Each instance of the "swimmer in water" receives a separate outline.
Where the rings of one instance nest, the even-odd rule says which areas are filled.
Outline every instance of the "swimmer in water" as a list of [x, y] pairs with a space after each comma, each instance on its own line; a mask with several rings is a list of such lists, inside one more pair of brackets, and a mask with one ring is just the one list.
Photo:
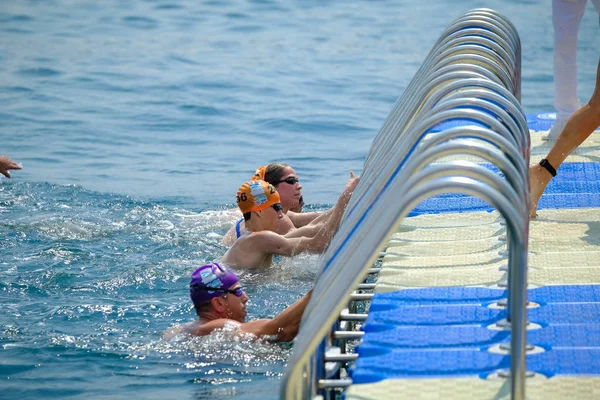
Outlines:
[[235, 324], [240, 332], [248, 333], [275, 341], [290, 341], [294, 339], [298, 331], [302, 315], [311, 297], [312, 289], [300, 299], [284, 310], [279, 315], [272, 319], [263, 319], [247, 322], [245, 320], [247, 314], [246, 305], [248, 298], [241, 285], [237, 276], [223, 264], [213, 263], [198, 268], [192, 275], [190, 285], [190, 296], [195, 308], [198, 320], [172, 328], [162, 336], [166, 340], [171, 339], [175, 334], [185, 333], [197, 336], [204, 336], [229, 324]]
[[272, 262], [273, 255], [278, 255], [291, 257], [304, 252], [315, 253], [319, 254], [324, 252], [338, 228], [344, 211], [359, 180], [351, 171], [351, 177], [338, 201], [322, 222], [315, 222], [291, 231], [285, 235], [278, 234], [278, 225], [283, 218], [283, 213], [279, 194], [273, 186], [262, 180], [257, 180], [244, 183], [240, 188], [237, 194], [237, 202], [246, 222], [246, 229], [242, 235], [223, 256], [222, 262], [236, 268], [254, 268], [269, 267]]
[[[302, 186], [296, 173], [292, 167], [287, 164], [275, 162], [258, 168], [252, 178], [252, 180], [263, 180], [272, 185], [279, 193], [283, 212], [283, 216], [277, 227], [277, 233], [284, 235], [297, 228], [305, 226], [313, 222], [321, 222], [329, 216], [331, 211], [302, 213], [302, 208], [304, 204], [302, 192]], [[224, 236], [222, 241], [224, 245], [231, 246], [246, 228], [244, 218], [241, 218]]]

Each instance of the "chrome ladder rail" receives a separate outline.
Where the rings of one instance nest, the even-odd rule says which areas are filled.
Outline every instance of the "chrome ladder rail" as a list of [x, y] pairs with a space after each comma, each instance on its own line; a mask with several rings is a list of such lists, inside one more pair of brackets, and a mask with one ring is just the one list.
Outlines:
[[[281, 399], [332, 398], [333, 389], [348, 387], [352, 381], [340, 374], [339, 365], [353, 362], [357, 355], [344, 352], [348, 340], [360, 340], [363, 334], [352, 330], [353, 325], [366, 319], [366, 314], [357, 312], [356, 303], [370, 300], [372, 293], [357, 293], [374, 289], [374, 283], [361, 283], [367, 275], [378, 272], [373, 266], [381, 254], [387, 238], [396, 230], [407, 213], [423, 199], [440, 193], [457, 192], [477, 196], [498, 209], [506, 221], [509, 259], [507, 323], [502, 328], [511, 330], [511, 394], [513, 399], [525, 399], [526, 281], [528, 224], [528, 169], [530, 144], [526, 121], [519, 103], [520, 96], [521, 48], [517, 32], [506, 18], [489, 9], [477, 9], [462, 15], [446, 29], [397, 103], [374, 140], [365, 163], [361, 180], [346, 210], [339, 230], [324, 255], [311, 300], [307, 306], [281, 388]], [[440, 157], [457, 154], [476, 156], [494, 164], [504, 173], [506, 180], [482, 166], [466, 161], [439, 162]], [[432, 128], [451, 119], [471, 119], [484, 126], [470, 126], [431, 133]], [[326, 344], [339, 348], [339, 352], [328, 351]]]

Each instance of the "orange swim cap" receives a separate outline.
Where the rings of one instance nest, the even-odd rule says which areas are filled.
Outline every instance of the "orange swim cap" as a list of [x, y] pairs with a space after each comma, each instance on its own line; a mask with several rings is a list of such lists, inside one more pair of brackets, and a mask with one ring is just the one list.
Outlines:
[[280, 198], [278, 193], [272, 185], [262, 180], [255, 180], [245, 183], [239, 188], [236, 199], [240, 210], [244, 213], [255, 211], [260, 211], [280, 202]]
[[255, 171], [255, 172], [251, 180], [264, 180], [265, 178], [265, 174], [267, 166], [265, 165], [260, 167]]

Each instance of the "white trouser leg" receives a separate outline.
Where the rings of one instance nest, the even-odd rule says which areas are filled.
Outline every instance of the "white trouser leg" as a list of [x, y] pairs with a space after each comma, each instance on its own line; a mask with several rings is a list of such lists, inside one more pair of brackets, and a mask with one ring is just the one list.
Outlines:
[[[557, 119], [567, 119], [580, 105], [577, 95], [577, 46], [579, 27], [584, 13], [587, 0], [553, 0], [552, 6], [553, 10], [552, 15], [554, 31], [554, 80], [555, 86], [554, 103], [557, 113]], [[595, 3], [600, 3], [600, 0], [595, 0]]]

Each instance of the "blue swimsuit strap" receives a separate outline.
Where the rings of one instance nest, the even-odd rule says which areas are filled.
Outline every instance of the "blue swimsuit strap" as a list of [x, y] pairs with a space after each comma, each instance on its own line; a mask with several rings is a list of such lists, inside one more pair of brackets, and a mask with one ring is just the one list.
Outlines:
[[236, 238], [239, 238], [241, 236], [240, 225], [244, 220], [243, 218], [237, 221], [235, 229], [236, 229]]

